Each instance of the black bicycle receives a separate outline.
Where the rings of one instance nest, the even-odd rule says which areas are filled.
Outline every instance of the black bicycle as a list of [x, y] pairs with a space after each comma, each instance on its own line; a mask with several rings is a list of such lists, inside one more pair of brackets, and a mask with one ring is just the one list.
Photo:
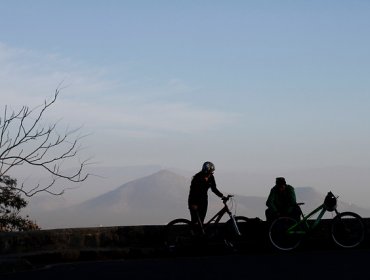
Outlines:
[[[207, 222], [203, 223], [200, 221], [194, 225], [190, 220], [182, 218], [173, 220], [166, 225], [166, 239], [165, 244], [169, 251], [173, 252], [194, 245], [196, 240], [209, 240], [216, 236], [221, 237], [224, 244], [229, 248], [237, 249], [241, 247], [243, 243], [243, 238], [246, 234], [246, 225], [248, 221], [248, 218], [243, 216], [234, 216], [227, 203], [234, 202], [233, 195], [228, 195], [223, 201], [223, 208], [218, 212]], [[225, 214], [229, 215], [229, 220], [222, 226], [220, 226], [220, 221]]]

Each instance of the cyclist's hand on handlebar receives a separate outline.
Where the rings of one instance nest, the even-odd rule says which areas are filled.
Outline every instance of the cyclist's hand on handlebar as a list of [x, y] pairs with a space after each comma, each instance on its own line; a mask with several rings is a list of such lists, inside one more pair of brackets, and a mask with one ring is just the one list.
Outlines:
[[224, 196], [220, 199], [222, 199], [222, 201], [226, 202], [227, 201], [232, 197], [234, 196], [232, 195], [226, 195], [228, 196]]

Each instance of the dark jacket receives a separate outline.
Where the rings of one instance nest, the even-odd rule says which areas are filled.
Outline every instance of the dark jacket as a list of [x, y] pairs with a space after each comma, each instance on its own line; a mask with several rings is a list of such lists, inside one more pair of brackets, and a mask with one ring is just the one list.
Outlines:
[[194, 176], [191, 182], [189, 195], [188, 200], [189, 205], [199, 205], [205, 203], [207, 203], [208, 199], [208, 190], [211, 189], [217, 196], [221, 197], [224, 195], [217, 189], [214, 176], [212, 175], [206, 180], [203, 172], [200, 172], [195, 175]]
[[282, 213], [287, 214], [291, 213], [296, 206], [296, 197], [295, 192], [293, 187], [289, 185], [286, 185], [284, 191], [279, 191], [277, 186], [275, 186], [271, 189], [270, 193], [266, 202], [267, 207], [276, 213]]

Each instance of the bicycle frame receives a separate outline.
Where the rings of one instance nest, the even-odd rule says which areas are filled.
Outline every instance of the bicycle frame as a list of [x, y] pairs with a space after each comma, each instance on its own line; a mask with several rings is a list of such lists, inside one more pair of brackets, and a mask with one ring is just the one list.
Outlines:
[[[296, 223], [288, 229], [288, 233], [303, 234], [305, 234], [310, 230], [314, 229], [319, 223], [324, 215], [327, 211], [324, 204], [323, 204], [318, 207], [309, 213], [310, 214], [304, 215], [301, 210], [302, 219]], [[319, 212], [320, 210], [320, 212], [314, 223], [310, 226], [307, 220], [318, 212]], [[305, 230], [294, 230], [303, 224], [305, 226]], [[336, 215], [339, 212], [335, 209]]]
[[202, 232], [202, 234], [205, 234], [205, 228], [212, 223], [217, 224], [219, 223], [223, 216], [227, 213], [230, 217], [232, 219], [234, 228], [237, 234], [240, 235], [242, 235], [241, 234], [237, 225], [234, 217], [228, 207], [226, 201], [223, 201], [224, 205], [224, 207], [219, 211], [210, 219], [205, 223], [202, 223], [198, 214], [198, 222], [201, 228]]

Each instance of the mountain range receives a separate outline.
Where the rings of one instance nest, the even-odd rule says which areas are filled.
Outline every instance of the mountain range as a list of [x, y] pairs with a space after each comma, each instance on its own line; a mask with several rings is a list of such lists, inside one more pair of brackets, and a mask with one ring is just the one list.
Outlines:
[[[78, 204], [65, 206], [61, 203], [58, 207], [47, 207], [39, 201], [30, 204], [29, 214], [43, 229], [54, 228], [63, 228], [109, 226], [165, 224], [176, 218], [189, 218], [189, 213], [187, 207], [187, 199], [190, 182], [189, 178], [168, 170], [159, 170], [154, 173], [130, 181], [117, 188], [108, 191]], [[251, 218], [258, 217], [264, 220], [265, 203], [268, 192], [265, 196], [245, 196], [236, 194], [232, 206], [233, 213]], [[311, 187], [295, 187], [299, 202], [306, 202], [302, 209], [306, 214], [322, 203], [326, 194], [317, 191]], [[337, 207], [342, 211], [346, 210], [356, 212], [363, 216], [370, 217], [370, 209], [364, 208], [341, 201]], [[217, 212], [222, 206], [221, 200], [209, 190], [209, 207], [207, 219]]]

